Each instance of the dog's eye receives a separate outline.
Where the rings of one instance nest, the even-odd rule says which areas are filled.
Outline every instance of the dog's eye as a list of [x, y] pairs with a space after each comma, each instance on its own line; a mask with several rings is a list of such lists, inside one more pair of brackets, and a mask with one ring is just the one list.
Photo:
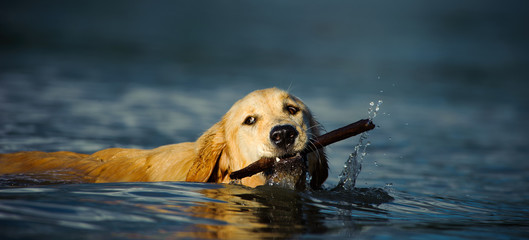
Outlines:
[[257, 120], [256, 117], [252, 116], [248, 116], [244, 121], [244, 124], [247, 125], [253, 125], [256, 121]]
[[287, 106], [286, 109], [291, 115], [295, 115], [299, 110], [299, 108], [292, 106]]

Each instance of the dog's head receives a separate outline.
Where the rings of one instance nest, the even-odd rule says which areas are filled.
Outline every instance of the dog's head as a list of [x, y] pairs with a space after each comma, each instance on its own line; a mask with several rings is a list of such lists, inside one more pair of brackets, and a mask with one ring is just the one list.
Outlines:
[[[235, 103], [222, 119], [197, 140], [198, 146], [198, 156], [187, 176], [187, 181], [229, 182], [228, 175], [233, 171], [237, 171], [262, 158], [285, 159], [295, 156], [303, 151], [307, 146], [309, 139], [319, 135], [319, 124], [315, 121], [306, 105], [300, 100], [287, 92], [274, 88], [254, 91]], [[328, 170], [326, 158], [322, 150], [307, 155], [308, 170], [312, 178], [311, 185], [314, 189], [318, 187], [326, 180]], [[243, 184], [251, 186], [262, 185], [265, 181], [265, 177], [261, 174], [241, 180]]]

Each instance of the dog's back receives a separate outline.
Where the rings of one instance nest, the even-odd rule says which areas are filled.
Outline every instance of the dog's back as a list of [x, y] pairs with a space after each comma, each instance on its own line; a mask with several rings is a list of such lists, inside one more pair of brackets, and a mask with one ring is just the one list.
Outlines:
[[16, 175], [37, 176], [41, 179], [55, 179], [57, 175], [67, 175], [76, 182], [93, 182], [96, 180], [85, 173], [82, 169], [89, 169], [97, 167], [99, 165], [97, 160], [90, 157], [90, 155], [64, 151], [58, 152], [50, 152], [31, 151], [29, 152], [21, 152], [4, 154], [0, 154], [0, 175], [11, 174]]
[[126, 182], [149, 181], [184, 181], [194, 158], [194, 143], [183, 143], [179, 144], [168, 145], [149, 150], [113, 148], [103, 150], [90, 155], [65, 151], [48, 153], [46, 152], [35, 151], [0, 154], [0, 175], [11, 174], [41, 174], [52, 173], [59, 170], [79, 177], [79, 181], [84, 182]]

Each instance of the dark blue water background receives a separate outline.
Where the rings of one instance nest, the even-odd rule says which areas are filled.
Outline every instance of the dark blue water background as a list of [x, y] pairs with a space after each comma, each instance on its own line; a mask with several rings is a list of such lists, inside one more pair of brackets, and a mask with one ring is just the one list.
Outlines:
[[[183, 141], [193, 141], [224, 114], [234, 102], [252, 90], [275, 86], [286, 89], [304, 100], [328, 131], [366, 117], [370, 102], [384, 101], [374, 122], [379, 126], [369, 134], [367, 153], [354, 191], [295, 192], [274, 188], [253, 189], [232, 185], [168, 183], [75, 184], [38, 186], [30, 179], [2, 177], [0, 191], [0, 238], [76, 239], [89, 238], [103, 239], [220, 238], [312, 238], [411, 239], [521, 239], [529, 235], [529, 202], [528, 119], [529, 7], [526, 1], [348, 1], [341, 2], [254, 1], [5, 1], [0, 4], [0, 152], [29, 150], [91, 152], [110, 147], [150, 148]], [[328, 147], [331, 168], [325, 187], [334, 188], [347, 159], [358, 139], [354, 138]], [[8, 186], [13, 183], [31, 185], [21, 188]]]

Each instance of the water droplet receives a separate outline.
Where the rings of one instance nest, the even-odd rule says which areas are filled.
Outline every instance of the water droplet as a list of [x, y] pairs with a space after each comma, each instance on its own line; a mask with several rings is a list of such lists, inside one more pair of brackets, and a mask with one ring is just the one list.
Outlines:
[[370, 106], [374, 106], [374, 102], [370, 102], [369, 104]]
[[391, 141], [392, 141], [392, 137], [388, 137], [388, 140]]
[[383, 93], [385, 91], [381, 90], [380, 89], [380, 93]]

